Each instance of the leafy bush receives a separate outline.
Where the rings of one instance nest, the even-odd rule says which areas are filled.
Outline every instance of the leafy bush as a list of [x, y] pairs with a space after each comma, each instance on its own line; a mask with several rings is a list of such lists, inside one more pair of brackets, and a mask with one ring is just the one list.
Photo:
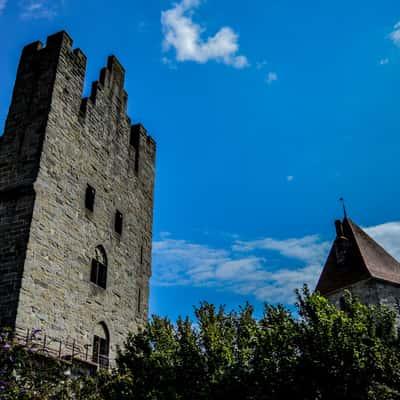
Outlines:
[[28, 348], [14, 344], [12, 330], [4, 330], [0, 335], [0, 400], [37, 400], [60, 399], [102, 399], [98, 395], [97, 385], [94, 379], [82, 376], [77, 376], [73, 377], [71, 374], [71, 365], [56, 359], [49, 358], [44, 354], [33, 347]]

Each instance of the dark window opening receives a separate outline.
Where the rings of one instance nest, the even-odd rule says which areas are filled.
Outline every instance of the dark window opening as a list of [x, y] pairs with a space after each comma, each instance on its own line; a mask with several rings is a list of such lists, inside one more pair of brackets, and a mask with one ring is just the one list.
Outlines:
[[92, 361], [100, 366], [105, 368], [108, 367], [109, 363], [109, 345], [108, 340], [103, 338], [96, 335], [94, 335], [93, 346], [93, 356]]
[[135, 173], [137, 174], [139, 170], [139, 161], [140, 153], [139, 149], [140, 145], [140, 138], [141, 134], [146, 132], [145, 128], [140, 124], [136, 124], [131, 127], [130, 141], [130, 145], [136, 150], [135, 159]]
[[142, 295], [140, 287], [139, 289], [138, 287], [137, 304], [137, 313], [140, 314], [141, 314], [142, 308]]
[[92, 262], [91, 277], [91, 281], [101, 287], [105, 289], [106, 289], [107, 275], [107, 270], [106, 266], [97, 261], [98, 260], [93, 259]]
[[123, 214], [119, 211], [117, 209], [115, 216], [115, 232], [116, 232], [121, 235], [122, 234], [123, 224]]
[[107, 260], [105, 252], [103, 246], [96, 247], [95, 257], [92, 259], [91, 274], [90, 280], [97, 285], [105, 289], [107, 285]]
[[339, 306], [340, 310], [345, 311], [346, 309], [346, 302], [343, 296], [341, 296], [339, 300]]
[[140, 124], [136, 124], [131, 127], [130, 138], [130, 145], [137, 149], [139, 148], [140, 133], [142, 128], [142, 125]]
[[140, 262], [141, 266], [143, 264], [144, 252], [144, 247], [145, 246], [141, 245], [140, 252]]
[[93, 212], [94, 208], [95, 195], [96, 191], [95, 190], [92, 186], [88, 185], [87, 186], [85, 196], [85, 208]]

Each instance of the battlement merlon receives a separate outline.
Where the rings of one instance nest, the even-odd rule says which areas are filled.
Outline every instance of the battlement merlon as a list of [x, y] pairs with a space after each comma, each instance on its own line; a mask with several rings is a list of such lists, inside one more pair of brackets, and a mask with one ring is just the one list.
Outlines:
[[112, 112], [112, 108], [117, 108], [119, 114], [129, 119], [127, 115], [127, 107], [128, 95], [124, 88], [125, 76], [125, 70], [122, 65], [114, 55], [108, 56], [107, 66], [101, 69], [99, 80], [93, 82], [92, 85], [90, 96], [87, 98], [82, 99], [80, 114], [83, 124], [87, 116], [88, 110], [96, 108], [103, 114], [107, 111]]
[[[82, 95], [86, 71], [86, 57], [80, 49], [73, 49], [73, 41], [67, 33], [63, 31], [48, 37], [45, 46], [39, 40], [30, 44], [23, 49], [19, 65], [9, 112], [5, 127], [4, 135], [0, 141], [0, 161], [9, 160], [11, 154], [19, 168], [14, 172], [8, 170], [7, 175], [13, 174], [19, 182], [25, 175], [23, 181], [34, 182], [38, 168], [43, 144], [46, 137], [60, 135], [64, 132], [79, 132], [82, 136], [93, 131], [103, 132], [113, 138], [121, 137], [123, 143], [131, 142], [136, 128], [131, 126], [131, 121], [126, 111], [128, 96], [124, 88], [125, 74], [124, 68], [115, 56], [110, 56], [106, 66], [101, 70], [99, 80], [93, 82], [91, 96], [82, 100]], [[155, 141], [147, 135], [147, 131], [143, 127], [135, 133], [135, 151], [131, 156], [137, 168], [137, 173], [145, 182], [154, 171], [155, 153]], [[6, 180], [11, 183], [11, 178], [0, 178], [0, 180]]]
[[55, 93], [54, 88], [60, 84], [66, 86], [65, 82], [60, 82], [60, 71], [66, 67], [71, 70], [71, 75], [78, 79], [78, 92], [75, 96], [78, 111], [82, 94], [86, 65], [86, 57], [80, 49], [72, 50], [72, 40], [66, 32], [62, 31], [48, 37], [45, 46], [39, 40], [24, 47], [20, 59], [9, 112], [4, 131], [5, 135], [11, 134], [21, 135], [21, 130], [27, 130], [29, 126], [37, 123], [41, 119], [42, 130]]
[[154, 176], [156, 153], [156, 143], [152, 137], [148, 135], [146, 128], [140, 123], [131, 126], [130, 139], [130, 143], [135, 151], [135, 173], [144, 185], [145, 192], [149, 193], [152, 197], [154, 182]]
[[[117, 107], [119, 116], [128, 118], [127, 114], [127, 105], [128, 95], [124, 88], [125, 76], [125, 70], [122, 65], [114, 55], [109, 56], [107, 65], [101, 70], [99, 80], [93, 82], [90, 97], [82, 99], [83, 86], [85, 77], [87, 57], [80, 49], [73, 49], [73, 39], [64, 31], [48, 36], [45, 47], [41, 41], [36, 41], [24, 47], [21, 56], [11, 104], [10, 111], [15, 109], [14, 105], [18, 103], [33, 104], [32, 98], [36, 92], [45, 93], [49, 104], [58, 93], [62, 98], [62, 92], [57, 93], [57, 87], [65, 92], [70, 92], [66, 104], [76, 114], [75, 118], [84, 123], [88, 108], [98, 108], [99, 114], [107, 111], [114, 112], [108, 109]], [[45, 109], [45, 101], [35, 102]], [[19, 116], [26, 111], [17, 106]], [[46, 76], [46, 82], [41, 81], [41, 73]], [[9, 130], [6, 123], [5, 133]], [[14, 126], [20, 126], [20, 120]], [[92, 107], [87, 106], [90, 101]], [[99, 103], [98, 107], [94, 107]]]

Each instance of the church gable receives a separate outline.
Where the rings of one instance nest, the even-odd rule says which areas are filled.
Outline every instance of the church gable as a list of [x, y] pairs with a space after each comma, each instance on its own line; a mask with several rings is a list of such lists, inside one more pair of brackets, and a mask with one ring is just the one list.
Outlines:
[[316, 290], [324, 295], [349, 286], [357, 282], [370, 278], [369, 272], [364, 262], [351, 229], [346, 219], [342, 222], [337, 220], [335, 224], [337, 236], [333, 244], [317, 285]]
[[378, 244], [350, 219], [346, 217], [343, 221], [335, 221], [337, 235], [326, 262], [317, 285], [316, 290], [325, 295], [350, 286], [358, 282], [368, 279], [373, 278], [395, 284], [400, 284], [400, 264], [391, 256]]

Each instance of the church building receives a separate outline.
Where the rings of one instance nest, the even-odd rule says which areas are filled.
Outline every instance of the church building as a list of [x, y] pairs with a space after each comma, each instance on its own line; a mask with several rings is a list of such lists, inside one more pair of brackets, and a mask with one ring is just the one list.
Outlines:
[[318, 282], [316, 290], [329, 299], [333, 303], [340, 306], [341, 300], [344, 290], [348, 290], [359, 298], [362, 303], [380, 306], [384, 305], [390, 307], [400, 315], [400, 264], [381, 246], [375, 241], [362, 229], [349, 218], [346, 215], [343, 221], [335, 221], [336, 231], [336, 237]]

